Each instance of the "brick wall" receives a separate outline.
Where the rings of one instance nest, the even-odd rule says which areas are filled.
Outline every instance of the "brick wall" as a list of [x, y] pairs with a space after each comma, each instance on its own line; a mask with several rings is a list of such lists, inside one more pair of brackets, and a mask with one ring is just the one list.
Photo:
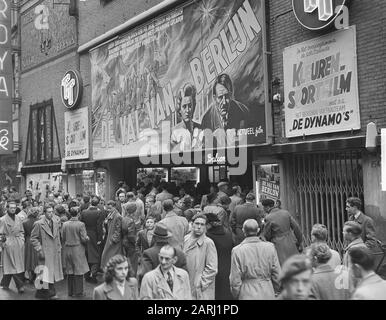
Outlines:
[[59, 140], [61, 155], [64, 156], [64, 113], [66, 109], [61, 100], [60, 84], [64, 74], [70, 69], [75, 69], [76, 65], [76, 56], [74, 52], [63, 57], [53, 61], [41, 67], [36, 68], [26, 73], [22, 74], [20, 83], [22, 100], [22, 107], [20, 121], [20, 136], [22, 141], [21, 156], [23, 164], [25, 164], [25, 157], [28, 125], [30, 110], [30, 106], [52, 98], [54, 107]]
[[113, 0], [104, 5], [98, 0], [88, 0], [79, 2], [79, 44], [81, 45], [125, 22], [137, 15], [162, 2], [162, 0]]
[[[386, 82], [385, 78], [386, 70], [386, 31], [385, 27], [386, 1], [382, 0], [363, 0], [361, 1], [352, 1], [349, 7], [350, 25], [356, 25], [357, 33], [357, 59], [361, 130], [353, 133], [355, 135], [362, 135], [366, 133], [366, 124], [371, 121], [376, 121], [378, 128], [386, 126], [386, 110], [385, 106], [386, 96]], [[281, 86], [283, 89], [283, 48], [326, 34], [326, 31], [310, 31], [301, 26], [295, 18], [290, 0], [269, 0], [269, 11], [268, 15], [272, 57], [272, 79], [278, 77], [282, 82]], [[282, 127], [283, 111], [277, 107], [273, 110], [277, 113], [274, 117], [274, 127], [277, 144], [289, 141], [283, 137]], [[334, 137], [351, 136], [351, 132], [342, 132], [326, 135], [330, 138]], [[308, 136], [306, 140], [320, 139], [320, 136]], [[296, 141], [300, 138], [291, 138], [291, 141]]]

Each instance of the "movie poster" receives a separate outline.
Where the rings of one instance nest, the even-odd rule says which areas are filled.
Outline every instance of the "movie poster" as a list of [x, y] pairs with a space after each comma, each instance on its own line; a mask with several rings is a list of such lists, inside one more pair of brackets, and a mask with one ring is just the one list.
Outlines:
[[292, 137], [327, 133], [360, 129], [360, 120], [357, 73], [356, 32], [355, 25], [348, 29], [335, 32], [286, 48], [283, 53], [285, 104], [285, 115], [286, 137]]
[[[264, 18], [264, 0], [239, 0], [235, 1], [218, 0], [214, 1], [198, 1], [172, 10], [90, 52], [92, 83], [92, 124], [93, 158], [97, 160], [138, 156], [145, 146], [157, 149], [157, 154], [243, 145], [256, 145], [266, 142], [263, 38]], [[209, 143], [208, 130], [213, 136], [214, 144]]]

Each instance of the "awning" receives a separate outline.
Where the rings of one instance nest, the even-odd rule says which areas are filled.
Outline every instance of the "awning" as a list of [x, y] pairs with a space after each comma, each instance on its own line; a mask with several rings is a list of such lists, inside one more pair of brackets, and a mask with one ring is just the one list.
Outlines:
[[254, 156], [265, 155], [279, 154], [292, 153], [299, 153], [323, 151], [334, 151], [348, 149], [352, 149], [365, 148], [366, 140], [366, 136], [354, 136], [356, 137], [339, 138], [319, 140], [305, 141], [295, 142], [291, 142], [280, 144], [266, 145], [258, 146], [254, 148]]
[[59, 163], [50, 163], [52, 164], [48, 164], [28, 165], [24, 166], [20, 169], [23, 174], [28, 173], [34, 173], [61, 172], [61, 164]]
[[66, 169], [90, 169], [95, 168], [95, 161], [80, 161], [76, 162], [66, 162]]

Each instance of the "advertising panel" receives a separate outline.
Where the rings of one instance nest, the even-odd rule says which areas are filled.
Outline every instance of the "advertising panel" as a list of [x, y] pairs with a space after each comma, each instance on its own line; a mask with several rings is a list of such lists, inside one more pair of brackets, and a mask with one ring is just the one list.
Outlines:
[[[264, 58], [263, 46], [264, 10], [264, 1], [239, 0], [233, 1], [217, 0], [213, 1], [197, 1], [172, 10], [91, 51], [92, 97], [92, 124], [93, 158], [97, 160], [138, 156], [143, 153], [143, 148], [149, 149], [149, 145], [160, 154], [243, 145], [256, 145], [266, 142]], [[206, 135], [208, 131], [214, 135], [211, 145]]]
[[65, 112], [65, 160], [86, 159], [90, 156], [89, 155], [88, 118], [88, 109], [86, 106], [75, 111], [71, 111]]
[[356, 34], [355, 25], [346, 30], [342, 30], [286, 48], [283, 53], [285, 105], [285, 115], [286, 137], [294, 137], [360, 129], [360, 120], [357, 73]]
[[0, 154], [12, 154], [13, 150], [12, 121], [12, 81], [13, 77], [12, 62], [11, 37], [11, 5], [8, 3], [1, 9], [0, 20]]

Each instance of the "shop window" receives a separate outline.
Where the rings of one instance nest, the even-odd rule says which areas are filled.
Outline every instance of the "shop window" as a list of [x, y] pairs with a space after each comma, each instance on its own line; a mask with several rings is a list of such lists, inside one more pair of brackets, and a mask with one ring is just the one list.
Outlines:
[[31, 106], [30, 112], [25, 160], [27, 164], [35, 164], [59, 161], [61, 157], [57, 129], [52, 99], [51, 100], [36, 104]]
[[168, 169], [166, 168], [138, 168], [137, 171], [137, 183], [142, 182], [146, 185], [150, 183], [158, 183], [163, 180], [168, 182]]
[[174, 168], [171, 168], [171, 182], [175, 182], [177, 186], [178, 186], [182, 185], [186, 183], [190, 183], [194, 185], [198, 183], [199, 181], [200, 174], [199, 173], [199, 168], [195, 167], [178, 167]]

